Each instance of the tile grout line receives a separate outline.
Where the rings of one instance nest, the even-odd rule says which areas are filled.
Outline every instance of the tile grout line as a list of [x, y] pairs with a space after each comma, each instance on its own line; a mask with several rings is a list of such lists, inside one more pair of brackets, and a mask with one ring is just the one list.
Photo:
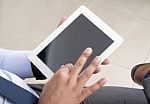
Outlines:
[[9, 1], [7, 0], [6, 0], [4, 1], [0, 1], [0, 8], [2, 8], [2, 7], [6, 1], [7, 2]]
[[144, 61], [145, 62], [146, 62], [150, 55], [150, 48], [148, 52], [148, 53], [145, 58]]
[[111, 62], [111, 64], [124, 68], [128, 70], [132, 69], [131, 68], [123, 66], [124, 65], [121, 65]]
[[[4, 29], [7, 29], [11, 31], [21, 34], [19, 36], [22, 36], [28, 38], [28, 39], [33, 39], [33, 40], [40, 41], [42, 40], [36, 37], [34, 37], [29, 35], [29, 36], [26, 36], [25, 33], [21, 32], [21, 31], [16, 31], [17, 30], [11, 29], [11, 28], [5, 27]], [[30, 36], [30, 37], [29, 37]]]
[[95, 1], [97, 0], [93, 0], [88, 3], [88, 8], [92, 5], [94, 1]]
[[[101, 6], [108, 9], [122, 13], [128, 15], [132, 16], [137, 17], [146, 21], [149, 21], [150, 23], [150, 19], [144, 18], [143, 16], [137, 15], [134, 13], [130, 14], [132, 13], [123, 12], [125, 11], [120, 11], [120, 10], [109, 7], [103, 5], [99, 5]], [[91, 3], [89, 7], [92, 6], [93, 6]], [[94, 6], [99, 7], [97, 5]]]

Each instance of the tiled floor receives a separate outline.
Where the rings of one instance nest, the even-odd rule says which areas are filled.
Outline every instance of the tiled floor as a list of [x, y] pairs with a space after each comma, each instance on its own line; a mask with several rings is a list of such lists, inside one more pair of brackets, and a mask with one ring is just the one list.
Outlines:
[[130, 72], [132, 67], [136, 64], [144, 62], [149, 62], [150, 60], [150, 28], [150, 0], [0, 0], [0, 47], [12, 49], [18, 49], [31, 50], [35, 48], [44, 38], [56, 28], [62, 16], [68, 16], [76, 9], [81, 5], [85, 5], [110, 26], [123, 37], [124, 37], [125, 41], [123, 45], [119, 48], [109, 57], [111, 64], [107, 66], [103, 66], [102, 72], [95, 75], [91, 78], [88, 84], [92, 83], [100, 77], [105, 76], [109, 79], [107, 85], [131, 87], [140, 87], [133, 83], [130, 77]]

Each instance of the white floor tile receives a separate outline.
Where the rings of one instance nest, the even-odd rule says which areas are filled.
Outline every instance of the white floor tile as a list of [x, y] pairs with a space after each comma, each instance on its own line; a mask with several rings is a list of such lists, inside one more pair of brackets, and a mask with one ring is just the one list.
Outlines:
[[111, 64], [107, 66], [103, 66], [102, 71], [97, 74], [92, 76], [90, 80], [88, 81], [87, 85], [93, 84], [94, 83], [100, 79], [100, 78], [105, 77], [108, 79], [107, 84], [106, 82], [106, 86], [121, 86], [128, 87], [132, 87], [133, 82], [132, 81], [130, 75], [130, 70], [128, 70], [124, 68]]
[[150, 9], [150, 1], [148, 0], [148, 3], [145, 3], [145, 5], [143, 5], [141, 9], [139, 11], [139, 16], [140, 16], [146, 19], [150, 20], [150, 11], [149, 13]]
[[150, 63], [150, 50], [145, 60], [145, 63]]
[[63, 16], [68, 16], [76, 9], [81, 5], [85, 3], [82, 3], [71, 0], [49, 0], [36, 1], [26, 0], [22, 1], [14, 0], [9, 0], [9, 2], [5, 3], [6, 4], [1, 7], [1, 11], [0, 12], [2, 16], [1, 26], [3, 27], [10, 28], [16, 31], [21, 32], [28, 35], [42, 40], [43, 39], [56, 28], [60, 20]]
[[4, 3], [8, 1], [9, 0], [0, 0], [0, 7], [3, 6]]
[[[148, 0], [95, 0], [92, 5], [102, 6], [100, 5], [102, 5], [106, 7], [114, 9], [120, 11], [130, 14], [136, 15], [139, 16], [140, 14], [144, 16], [145, 14], [145, 16], [149, 16], [149, 15], [148, 11], [150, 10], [149, 5], [150, 5], [150, 1]], [[146, 14], [147, 12], [148, 14], [148, 15]]]
[[3, 29], [0, 34], [1, 34], [0, 42], [0, 46], [1, 48], [12, 49], [16, 49], [27, 50], [31, 50], [35, 48], [40, 42], [39, 40], [36, 40], [29, 37], [26, 37], [22, 35], [19, 35], [22, 33], [17, 33], [17, 32], [6, 29]]
[[149, 45], [150, 43], [150, 34], [149, 36], [150, 31], [149, 26], [150, 28], [150, 22], [140, 19], [137, 19], [132, 23], [134, 24], [130, 24], [130, 30], [129, 30], [125, 33], [128, 34], [123, 45], [110, 57], [110, 61], [111, 59], [113, 63], [125, 66], [126, 67], [130, 68], [135, 65], [135, 64], [144, 62], [146, 57], [147, 57], [148, 54], [150, 49]]
[[149, 26], [150, 28], [150, 22], [146, 20], [144, 20], [138, 17], [121, 12], [107, 8], [100, 6], [102, 7], [94, 6], [90, 6], [90, 9], [94, 11], [93, 12], [103, 20], [117, 32], [125, 39], [124, 43], [110, 56], [110, 60], [115, 64], [121, 65], [125, 67], [130, 68], [134, 65], [138, 63], [144, 62], [145, 59], [148, 53], [150, 48], [148, 47], [150, 43], [150, 34], [149, 36], [150, 31]]
[[114, 10], [109, 8], [103, 7], [105, 6], [100, 6], [90, 5], [89, 8], [101, 19], [113, 29], [118, 33], [125, 38], [126, 38], [128, 34], [124, 34], [126, 33], [126, 31], [130, 30], [130, 25], [134, 24], [133, 23], [137, 17], [135, 16], [126, 14], [119, 11]]
[[135, 83], [133, 83], [133, 88], [143, 89], [143, 86], [141, 86]]
[[[131, 67], [138, 63], [146, 62], [150, 62], [150, 47], [149, 49], [150, 41], [150, 34], [149, 36], [150, 31], [149, 27], [150, 27], [150, 0], [54, 0], [42, 0], [38, 1], [30, 0], [0, 0], [0, 47], [12, 49], [33, 49], [50, 33], [56, 28], [62, 16], [68, 16], [77, 8], [81, 5], [85, 5], [89, 7], [93, 12], [103, 20], [125, 39], [125, 41], [121, 47], [116, 50], [109, 58], [112, 63], [108, 66], [104, 67], [101, 73], [93, 76], [88, 83], [89, 84], [93, 83], [97, 80], [103, 76], [105, 76], [109, 79], [106, 85], [131, 87], [136, 88], [141, 88], [131, 81], [130, 75], [130, 71]], [[32, 83], [38, 83], [33, 80], [27, 80]], [[45, 83], [45, 81], [40, 81], [41, 83]]]
[[80, 2], [86, 3], [87, 5], [92, 3], [94, 0], [77, 0]]

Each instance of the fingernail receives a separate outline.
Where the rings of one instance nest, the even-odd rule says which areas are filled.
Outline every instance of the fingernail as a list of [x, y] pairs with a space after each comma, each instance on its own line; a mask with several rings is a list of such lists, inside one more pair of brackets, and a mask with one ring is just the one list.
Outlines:
[[92, 48], [88, 47], [87, 49], [86, 47], [86, 52], [91, 53], [92, 52]]
[[96, 62], [100, 62], [100, 56], [96, 56], [95, 59]]
[[65, 66], [63, 65], [61, 65], [61, 68]]

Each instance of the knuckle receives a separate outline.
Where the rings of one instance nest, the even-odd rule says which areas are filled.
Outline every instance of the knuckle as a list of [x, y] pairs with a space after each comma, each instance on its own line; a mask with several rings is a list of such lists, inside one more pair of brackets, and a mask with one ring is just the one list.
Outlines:
[[89, 74], [86, 70], [85, 73], [83, 75], [84, 78], [86, 79], [90, 77], [90, 72]]
[[61, 78], [65, 78], [66, 77], [66, 73], [62, 71], [58, 73], [58, 77]]
[[74, 65], [70, 63], [69, 63], [64, 66], [72, 67]]
[[75, 65], [74, 64], [73, 69], [77, 70], [79, 68], [77, 67], [79, 66]]
[[96, 88], [94, 87], [90, 87], [89, 89], [91, 93], [95, 92]]
[[80, 93], [77, 97], [78, 104], [82, 101], [83, 101], [84, 98], [83, 97]]
[[82, 64], [82, 60], [81, 60], [77, 62], [76, 66], [79, 67], [83, 67], [85, 65]]
[[72, 88], [76, 85], [75, 81], [74, 81], [71, 79], [68, 80], [68, 85]]

